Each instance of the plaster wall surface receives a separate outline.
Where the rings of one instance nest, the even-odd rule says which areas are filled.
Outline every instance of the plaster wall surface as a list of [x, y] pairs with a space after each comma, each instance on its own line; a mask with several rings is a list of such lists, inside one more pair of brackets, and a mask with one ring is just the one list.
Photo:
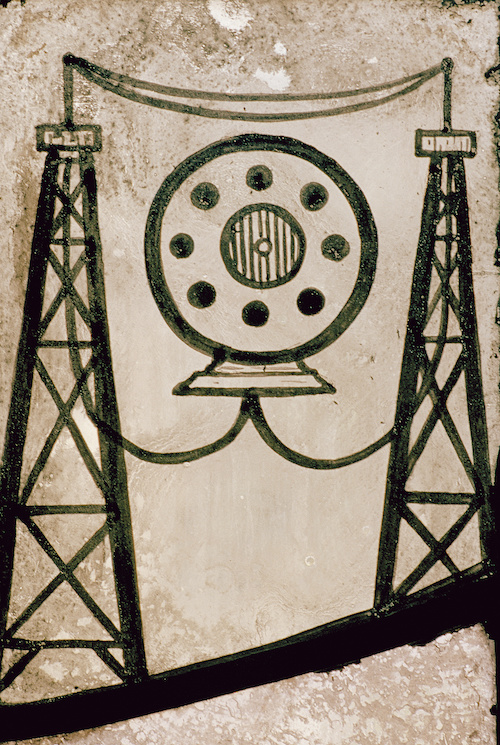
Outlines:
[[[112, 70], [165, 85], [232, 93], [304, 93], [361, 88], [404, 77], [453, 57], [453, 126], [478, 132], [478, 153], [467, 166], [475, 290], [492, 464], [499, 443], [497, 327], [494, 322], [499, 280], [493, 264], [498, 203], [494, 124], [499, 95], [484, 73], [497, 62], [498, 21], [496, 3], [442, 4], [434, 0], [355, 0], [244, 2], [221, 0], [174, 2], [28, 0], [22, 5], [14, 0], [0, 10], [0, 132], [0, 244], [3, 250], [0, 314], [0, 396], [2, 437], [7, 416], [43, 159], [35, 149], [34, 125], [62, 120], [62, 55], [69, 52]], [[172, 396], [172, 388], [210, 360], [174, 335], [161, 316], [149, 289], [143, 257], [144, 231], [150, 205], [165, 177], [185, 158], [214, 141], [250, 132], [294, 137], [333, 157], [361, 188], [373, 213], [380, 243], [376, 277], [364, 309], [340, 339], [307, 361], [338, 390], [334, 395], [265, 399], [263, 411], [277, 434], [288, 446], [316, 458], [334, 458], [365, 447], [392, 428], [411, 284], [428, 168], [427, 158], [414, 158], [414, 133], [417, 128], [439, 129], [442, 125], [442, 76], [385, 106], [333, 118], [268, 124], [215, 120], [142, 107], [107, 93], [75, 74], [75, 120], [103, 126], [103, 150], [95, 155], [111, 344], [123, 434], [149, 451], [187, 450], [217, 439], [230, 427], [238, 412], [238, 398]], [[264, 644], [372, 606], [389, 448], [336, 472], [305, 469], [287, 462], [268, 449], [249, 425], [233, 444], [204, 460], [176, 466], [150, 465], [126, 456], [148, 668], [152, 673]], [[41, 739], [40, 743], [261, 743], [265, 744], [494, 743], [492, 649], [480, 626], [440, 638], [426, 647], [397, 649], [336, 672], [306, 676], [87, 733]], [[332, 191], [327, 213], [302, 214], [299, 197], [302, 184], [322, 178], [292, 157], [274, 155], [275, 198], [301, 217], [308, 241], [308, 277], [325, 291], [328, 303], [341, 302], [321, 286], [322, 263], [311, 251], [337, 219], [353, 245], [350, 256], [339, 266], [338, 297], [348, 292], [360, 256], [355, 222], [342, 197]], [[46, 651], [3, 696], [13, 703], [117, 682], [114, 676], [89, 653]], [[243, 176], [252, 159], [209, 170], [221, 193], [220, 214], [192, 215], [187, 197], [171, 203], [171, 233], [192, 230], [200, 249], [192, 277], [211, 280], [219, 230], [247, 193]], [[93, 484], [79, 465], [72, 437], [63, 433], [38, 484], [34, 500], [83, 498]], [[18, 535], [11, 613], [19, 612], [33, 596], [35, 584], [50, 580], [56, 571], [26, 532]], [[415, 490], [466, 490], [466, 477], [438, 437], [415, 476]], [[31, 620], [30, 633], [42, 639], [57, 616], [61, 634], [94, 635], [94, 621], [63, 592]], [[78, 572], [115, 618], [109, 547], [105, 542]], [[69, 558], [100, 522], [87, 517], [44, 521], [61, 556]], [[271, 310], [279, 320], [266, 328], [266, 344], [293, 343], [300, 324], [293, 313], [295, 285], [288, 284]], [[25, 472], [58, 413], [42, 387], [34, 392]], [[259, 332], [240, 323], [241, 307], [229, 300], [225, 311], [205, 322], [254, 349], [264, 349]], [[480, 559], [475, 522], [452, 556], [466, 568]], [[398, 558], [397, 577], [406, 577], [422, 547], [411, 533]], [[56, 384], [69, 395], [72, 382], [65, 359], [47, 356]], [[97, 435], [78, 405], [73, 413], [91, 449], [97, 452]], [[445, 533], [453, 514], [422, 513], [435, 535]], [[232, 287], [227, 275], [216, 280], [220, 297]], [[467, 423], [457, 390], [456, 422]], [[444, 578], [437, 568], [424, 585]]]

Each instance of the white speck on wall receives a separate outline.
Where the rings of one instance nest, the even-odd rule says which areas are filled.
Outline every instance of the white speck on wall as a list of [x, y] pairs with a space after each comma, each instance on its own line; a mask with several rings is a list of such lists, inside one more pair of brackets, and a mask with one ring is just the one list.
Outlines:
[[377, 56], [369, 59], [367, 61], [368, 64], [377, 64], [378, 62]]
[[63, 680], [67, 672], [66, 670], [60, 662], [47, 662], [42, 665], [40, 669], [44, 671], [49, 677], [58, 682]]
[[222, 27], [235, 32], [243, 30], [253, 19], [247, 8], [243, 7], [241, 3], [234, 0], [209, 0], [208, 9], [215, 21]]
[[90, 450], [95, 457], [98, 457], [100, 451], [99, 448], [99, 443], [97, 431], [84, 412], [83, 409], [76, 406], [73, 410], [72, 415], [84, 439]]
[[283, 91], [287, 89], [291, 82], [291, 78], [283, 67], [279, 71], [268, 72], [259, 68], [254, 74], [254, 77], [263, 82], [273, 91]]
[[91, 618], [79, 618], [77, 621], [77, 626], [80, 627], [84, 627], [89, 626], [92, 620]]
[[166, 29], [172, 26], [174, 21], [174, 17], [181, 13], [181, 7], [179, 2], [173, 6], [169, 3], [168, 5], [157, 7], [152, 16], [152, 21], [158, 25], [161, 29]]
[[283, 43], [279, 41], [275, 43], [274, 48], [274, 52], [278, 55], [282, 56], [286, 56], [287, 52], [287, 49]]

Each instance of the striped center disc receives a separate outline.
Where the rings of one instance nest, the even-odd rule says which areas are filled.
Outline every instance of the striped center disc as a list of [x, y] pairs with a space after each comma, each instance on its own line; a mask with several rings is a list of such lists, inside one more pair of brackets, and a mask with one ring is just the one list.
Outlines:
[[227, 269], [231, 276], [243, 285], [261, 289], [274, 287], [284, 284], [292, 279], [300, 269], [305, 254], [306, 242], [304, 232], [295, 218], [286, 210], [278, 206], [266, 203], [249, 205], [237, 211], [227, 222], [222, 232], [220, 246], [222, 258]]

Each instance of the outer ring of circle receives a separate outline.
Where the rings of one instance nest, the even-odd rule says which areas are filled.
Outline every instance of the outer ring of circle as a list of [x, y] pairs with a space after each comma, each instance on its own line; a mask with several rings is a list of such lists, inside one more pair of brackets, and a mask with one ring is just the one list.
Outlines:
[[[218, 361], [227, 360], [244, 364], [270, 364], [297, 361], [317, 353], [328, 346], [340, 336], [356, 318], [366, 301], [374, 280], [378, 249], [377, 231], [372, 213], [363, 192], [341, 166], [334, 160], [313, 147], [293, 138], [252, 133], [241, 135], [213, 143], [188, 157], [169, 174], [160, 187], [152, 202], [147, 219], [145, 235], [145, 255], [146, 271], [153, 296], [164, 319], [177, 336], [190, 346], [213, 357]], [[173, 195], [190, 175], [207, 163], [219, 157], [241, 151], [271, 151], [284, 153], [310, 162], [328, 176], [346, 197], [356, 218], [361, 244], [361, 251], [359, 271], [352, 293], [339, 313], [327, 327], [312, 339], [295, 347], [280, 350], [260, 351], [248, 351], [232, 348], [211, 339], [196, 331], [181, 314], [174, 301], [165, 278], [161, 256], [161, 227], [165, 211]]]

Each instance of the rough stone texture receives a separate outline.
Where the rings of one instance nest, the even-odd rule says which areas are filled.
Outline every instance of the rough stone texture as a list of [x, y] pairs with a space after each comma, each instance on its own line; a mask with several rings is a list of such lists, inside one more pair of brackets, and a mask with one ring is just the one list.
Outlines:
[[[455, 61], [453, 107], [454, 126], [478, 131], [478, 156], [467, 164], [476, 293], [492, 460], [499, 440], [497, 332], [493, 321], [499, 286], [492, 261], [498, 212], [497, 171], [493, 133], [498, 91], [484, 80], [484, 72], [496, 63], [497, 11], [494, 3], [442, 4], [433, 0], [356, 0], [244, 2], [221, 0], [174, 2], [28, 0], [0, 9], [0, 129], [4, 135], [0, 155], [0, 243], [4, 249], [0, 312], [0, 390], [3, 433], [7, 411], [43, 158], [34, 148], [34, 125], [62, 119], [61, 56], [69, 51], [116, 71], [175, 86], [230, 92], [304, 92], [348, 89], [383, 82], [422, 70], [450, 55]], [[187, 449], [219, 437], [235, 419], [237, 400], [172, 398], [171, 387], [207, 363], [207, 358], [183, 344], [164, 323], [151, 296], [144, 269], [143, 234], [150, 203], [164, 178], [183, 158], [212, 141], [251, 130], [298, 137], [337, 159], [363, 190], [374, 213], [381, 243], [376, 281], [366, 307], [349, 331], [310, 362], [338, 388], [338, 395], [265, 402], [265, 413], [280, 437], [292, 447], [317, 457], [333, 457], [359, 449], [388, 431], [393, 420], [410, 287], [428, 163], [413, 156], [414, 129], [441, 127], [441, 77], [381, 109], [314, 122], [265, 125], [212, 121], [139, 107], [94, 87], [76, 75], [76, 120], [103, 125], [104, 148], [96, 157], [108, 307], [122, 427], [127, 437], [152, 450]], [[265, 643], [371, 606], [387, 464], [387, 448], [359, 464], [332, 473], [307, 471], [282, 461], [247, 427], [234, 445], [209, 459], [182, 466], [158, 467], [127, 459], [148, 661], [153, 672]], [[331, 675], [307, 676], [134, 722], [49, 742], [212, 742], [307, 743], [493, 743], [491, 653], [483, 633], [477, 627], [421, 648], [391, 652]], [[111, 683], [115, 680], [92, 654], [44, 654], [5, 696], [15, 701]], [[37, 488], [37, 502], [50, 494], [63, 502], [70, 487], [76, 498], [91, 489], [69, 436], [61, 439]], [[23, 533], [19, 534], [12, 610], [19, 610], [56, 571]], [[60, 634], [93, 635], [92, 620], [68, 597], [60, 597], [34, 621], [29, 633], [43, 635], [57, 615]], [[105, 545], [77, 571], [113, 616], [109, 548]], [[431, 450], [415, 488], [463, 487], [438, 444]], [[33, 459], [57, 412], [41, 388], [35, 394], [27, 456]], [[70, 556], [95, 524], [61, 519], [46, 527], [62, 555]], [[472, 530], [453, 558], [469, 566], [477, 558], [477, 531]], [[410, 535], [397, 570], [404, 577], [420, 549]], [[62, 390], [72, 382], [54, 354], [53, 369]], [[449, 516], [426, 515], [435, 533], [444, 532]], [[290, 167], [289, 184], [301, 183], [302, 171]], [[88, 427], [83, 433], [95, 449], [95, 433]], [[85, 428], [83, 407], [74, 417]]]
[[261, 745], [374, 745], [434, 745], [492, 745], [495, 741], [494, 720], [489, 711], [494, 698], [492, 651], [480, 626], [440, 637], [425, 647], [405, 647], [375, 656], [339, 671], [321, 674], [311, 674], [130, 721], [70, 735], [32, 740], [33, 745], [133, 745], [154, 744], [185, 745], [192, 742], [222, 745], [243, 745], [257, 742]]

